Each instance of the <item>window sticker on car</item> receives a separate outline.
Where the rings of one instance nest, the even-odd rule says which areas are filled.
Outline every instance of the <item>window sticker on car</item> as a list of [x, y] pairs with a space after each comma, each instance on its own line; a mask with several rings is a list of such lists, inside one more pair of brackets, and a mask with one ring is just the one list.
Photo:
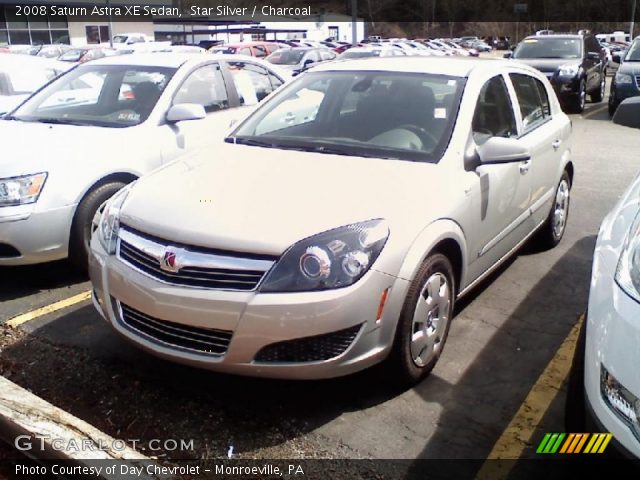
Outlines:
[[125, 113], [120, 113], [118, 116], [118, 120], [125, 121], [138, 122], [140, 119], [141, 115], [137, 113], [127, 112], [123, 112]]
[[457, 84], [457, 80], [451, 79], [452, 80], [448, 80], [447, 85], [450, 86], [456, 86]]
[[447, 112], [446, 108], [435, 108], [434, 111], [434, 118], [437, 119], [446, 119], [447, 117]]

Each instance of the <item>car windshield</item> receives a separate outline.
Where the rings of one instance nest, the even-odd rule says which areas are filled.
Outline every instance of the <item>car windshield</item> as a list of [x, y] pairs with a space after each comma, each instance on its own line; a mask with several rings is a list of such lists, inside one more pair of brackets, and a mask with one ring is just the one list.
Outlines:
[[81, 49], [71, 49], [66, 52], [59, 57], [58, 59], [62, 61], [67, 61], [74, 62], [79, 61], [82, 56], [85, 52], [87, 50]]
[[629, 49], [626, 56], [624, 60], [626, 62], [640, 62], [640, 40], [635, 40]]
[[174, 73], [176, 69], [157, 67], [146, 67], [127, 65], [112, 65], [106, 66], [86, 65], [77, 68], [64, 75], [33, 96], [12, 114], [9, 119], [34, 122], [114, 127], [130, 127], [144, 122], [151, 113], [166, 85]]
[[273, 64], [284, 65], [296, 65], [299, 63], [306, 52], [306, 50], [278, 50], [266, 58], [269, 62]]
[[459, 101], [465, 82], [463, 78], [426, 74], [391, 72], [346, 71], [342, 72], [316, 72], [308, 73], [291, 84], [240, 125], [226, 141], [272, 148], [291, 149], [341, 155], [437, 162], [446, 148], [457, 116]]
[[522, 59], [576, 59], [581, 57], [582, 53], [582, 40], [577, 38], [529, 38], [522, 41], [514, 51], [513, 58]]

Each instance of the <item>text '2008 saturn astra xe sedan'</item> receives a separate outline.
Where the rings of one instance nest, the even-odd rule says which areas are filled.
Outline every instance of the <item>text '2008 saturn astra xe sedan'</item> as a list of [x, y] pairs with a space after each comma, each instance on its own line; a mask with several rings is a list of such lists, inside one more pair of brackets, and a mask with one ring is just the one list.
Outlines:
[[125, 188], [107, 203], [91, 245], [90, 269], [95, 306], [116, 331], [145, 350], [174, 361], [230, 373], [283, 378], [323, 378], [344, 375], [388, 359], [405, 381], [415, 382], [432, 370], [444, 347], [456, 301], [534, 234], [549, 247], [559, 243], [565, 230], [573, 171], [570, 155], [571, 125], [546, 77], [531, 68], [501, 60], [390, 58], [357, 60], [324, 65], [305, 73], [269, 99], [232, 132], [222, 147], [186, 156]]

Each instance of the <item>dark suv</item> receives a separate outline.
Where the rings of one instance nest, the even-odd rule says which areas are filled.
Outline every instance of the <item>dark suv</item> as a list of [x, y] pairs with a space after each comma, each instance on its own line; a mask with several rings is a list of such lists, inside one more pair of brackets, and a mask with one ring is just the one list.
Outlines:
[[592, 101], [599, 102], [604, 98], [606, 79], [606, 56], [597, 39], [591, 34], [550, 34], [531, 36], [526, 38], [518, 44], [513, 53], [507, 53], [504, 57], [510, 57], [538, 69], [545, 74], [553, 86], [562, 104], [564, 109], [572, 113], [581, 113], [584, 109], [586, 101], [586, 94], [590, 95]]

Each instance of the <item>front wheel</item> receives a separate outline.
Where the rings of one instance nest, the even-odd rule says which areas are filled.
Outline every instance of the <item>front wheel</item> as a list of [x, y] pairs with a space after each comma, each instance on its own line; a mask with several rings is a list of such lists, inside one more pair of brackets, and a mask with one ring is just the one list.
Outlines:
[[454, 309], [455, 293], [455, 283], [452, 266], [447, 257], [441, 254], [433, 254], [427, 258], [419, 270], [409, 290], [398, 322], [392, 354], [389, 360], [403, 385], [413, 385], [428, 374], [433, 369], [441, 354], [447, 338]]
[[539, 242], [545, 248], [553, 248], [560, 242], [565, 232], [568, 218], [570, 201], [570, 191], [571, 185], [568, 173], [565, 170], [557, 187], [552, 207], [547, 218], [538, 235]]
[[104, 205], [112, 196], [126, 185], [126, 183], [120, 182], [112, 182], [100, 186], [89, 193], [85, 197], [78, 206], [74, 218], [70, 234], [69, 249], [69, 257], [74, 266], [83, 272], [87, 272], [91, 236], [98, 226], [100, 210]]
[[578, 93], [568, 100], [568, 106], [571, 113], [581, 113], [584, 111], [586, 104], [586, 97], [587, 93], [586, 88], [586, 83], [584, 79], [582, 79], [579, 84]]

